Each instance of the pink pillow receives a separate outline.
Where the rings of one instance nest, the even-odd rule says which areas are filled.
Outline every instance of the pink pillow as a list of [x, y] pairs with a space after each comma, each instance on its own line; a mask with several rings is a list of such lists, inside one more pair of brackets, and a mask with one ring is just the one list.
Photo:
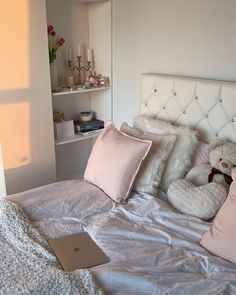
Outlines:
[[211, 252], [236, 264], [236, 217], [235, 219], [236, 213], [236, 170], [234, 170], [232, 174], [233, 179], [228, 196], [226, 200], [217, 214], [213, 222], [213, 224], [210, 230], [204, 234], [200, 242], [200, 244]]
[[205, 143], [206, 142], [199, 141], [199, 143], [196, 149], [196, 150], [193, 155], [192, 160], [192, 166], [198, 165], [201, 164], [209, 163], [209, 152], [208, 147], [209, 149], [209, 144]]
[[127, 135], [117, 130], [113, 124], [109, 124], [99, 136], [94, 146], [88, 161], [84, 176], [84, 179], [97, 186], [105, 192], [110, 198], [119, 203], [127, 199], [134, 183], [135, 178], [142, 162], [148, 153], [152, 144], [152, 141], [138, 139]]

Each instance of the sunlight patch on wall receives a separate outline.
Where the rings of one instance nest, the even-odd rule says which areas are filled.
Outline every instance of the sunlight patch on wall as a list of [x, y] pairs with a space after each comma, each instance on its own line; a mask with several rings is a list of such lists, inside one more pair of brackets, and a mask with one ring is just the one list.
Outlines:
[[29, 102], [19, 102], [17, 103], [4, 104], [0, 105], [0, 141], [2, 145], [2, 151], [3, 157], [4, 169], [10, 169], [20, 167], [25, 165], [31, 162], [30, 124], [30, 107]]
[[4, 90], [20, 88], [27, 88], [29, 85], [29, 38], [29, 5], [28, 0], [12, 0], [8, 1], [1, 1], [0, 18], [0, 41], [1, 39], [0, 53], [1, 59], [0, 64], [1, 68], [0, 75], [0, 90]]

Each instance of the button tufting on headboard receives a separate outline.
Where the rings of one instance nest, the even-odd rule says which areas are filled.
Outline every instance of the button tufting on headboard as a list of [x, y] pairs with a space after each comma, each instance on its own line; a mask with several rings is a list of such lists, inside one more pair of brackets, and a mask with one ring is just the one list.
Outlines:
[[236, 127], [235, 123], [236, 117], [236, 83], [183, 77], [154, 74], [143, 74], [141, 81], [141, 112], [145, 114], [158, 117], [162, 119], [170, 121], [176, 124], [186, 124], [199, 131], [201, 138], [208, 141], [213, 138], [218, 137], [224, 137], [236, 141]]

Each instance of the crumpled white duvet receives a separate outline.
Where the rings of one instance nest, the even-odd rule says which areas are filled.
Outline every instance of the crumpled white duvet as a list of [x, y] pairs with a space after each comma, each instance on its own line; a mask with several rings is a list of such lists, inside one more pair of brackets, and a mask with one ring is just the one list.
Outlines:
[[48, 237], [52, 238], [79, 232], [83, 230], [87, 231], [110, 258], [111, 262], [90, 269], [98, 282], [106, 294], [143, 295], [161, 294], [182, 295], [201, 295], [236, 294], [236, 266], [208, 252], [198, 242], [205, 231], [209, 229], [210, 224], [197, 218], [179, 213], [162, 200], [165, 196], [160, 193], [160, 199], [147, 195], [133, 194], [126, 205], [119, 205], [114, 203], [103, 193], [97, 188], [85, 182], [73, 181], [68, 181], [50, 185], [12, 196], [7, 198], [22, 205], [36, 226]]

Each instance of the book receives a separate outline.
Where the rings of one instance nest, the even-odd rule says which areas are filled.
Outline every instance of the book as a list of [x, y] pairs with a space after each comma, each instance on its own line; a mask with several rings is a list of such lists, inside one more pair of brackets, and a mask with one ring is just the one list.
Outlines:
[[79, 131], [75, 133], [78, 133], [76, 134], [85, 135], [83, 136], [88, 135], [95, 134], [99, 132], [103, 129], [105, 128], [98, 128], [100, 129], [93, 130], [82, 132]]
[[82, 121], [76, 120], [78, 121], [74, 121], [75, 130], [76, 134], [78, 132], [86, 132], [99, 129], [104, 128], [104, 121], [96, 119], [89, 121]]

